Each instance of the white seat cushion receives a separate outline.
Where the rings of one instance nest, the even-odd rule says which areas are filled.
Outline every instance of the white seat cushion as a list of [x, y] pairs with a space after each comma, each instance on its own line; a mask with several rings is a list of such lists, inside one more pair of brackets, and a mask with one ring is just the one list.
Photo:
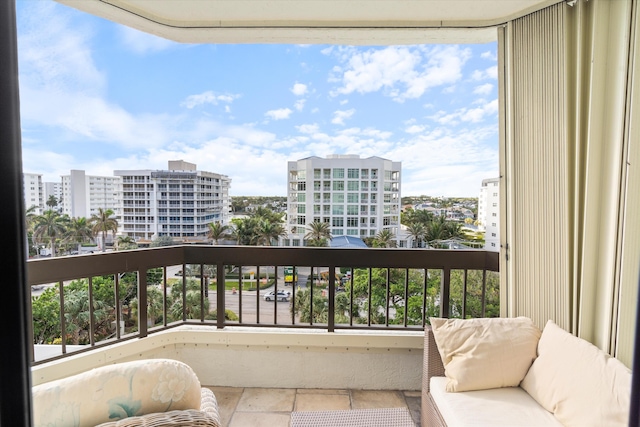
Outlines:
[[430, 381], [430, 390], [432, 397], [448, 427], [524, 427], [563, 426], [550, 412], [544, 409], [530, 396], [522, 389], [518, 387], [509, 387], [461, 392], [446, 392], [447, 377], [432, 377]]

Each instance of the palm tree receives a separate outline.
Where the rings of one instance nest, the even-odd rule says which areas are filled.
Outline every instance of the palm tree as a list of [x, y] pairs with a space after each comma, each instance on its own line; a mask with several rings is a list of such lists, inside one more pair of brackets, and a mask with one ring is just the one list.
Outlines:
[[90, 241], [93, 236], [93, 233], [89, 224], [88, 223], [86, 218], [83, 217], [79, 218], [72, 218], [69, 222], [66, 231], [64, 235], [64, 239], [67, 243], [74, 244], [79, 244], [84, 243]]
[[34, 225], [33, 238], [36, 243], [49, 243], [51, 250], [51, 257], [55, 256], [56, 241], [63, 236], [67, 228], [68, 218], [59, 214], [52, 210], [47, 210], [41, 215], [34, 217]]
[[109, 231], [114, 232], [114, 236], [117, 231], [118, 225], [117, 219], [110, 217], [114, 214], [113, 210], [109, 209], [98, 208], [98, 213], [91, 216], [89, 222], [92, 226], [92, 230], [95, 235], [102, 234], [102, 252], [105, 252], [106, 248], [106, 236]]
[[233, 219], [232, 222], [234, 226], [233, 230], [231, 231], [231, 235], [236, 241], [238, 245], [250, 245], [255, 243], [255, 231], [257, 227], [257, 223], [256, 219], [252, 217], [237, 219]]
[[132, 237], [128, 236], [120, 236], [117, 238], [116, 245], [116, 250], [136, 249], [138, 246], [134, 239]]
[[281, 223], [276, 223], [266, 219], [261, 219], [258, 224], [256, 231], [257, 245], [265, 245], [270, 246], [273, 240], [277, 240], [279, 237], [283, 237], [287, 234], [285, 229]]
[[332, 237], [329, 223], [323, 222], [315, 221], [307, 225], [309, 230], [304, 236], [308, 241], [308, 246], [328, 246], [328, 242]]
[[415, 222], [407, 225], [407, 232], [409, 236], [413, 237], [412, 247], [419, 247], [419, 243], [423, 240], [426, 233], [426, 227], [423, 223], [419, 222]]
[[388, 229], [383, 229], [375, 236], [374, 243], [375, 247], [389, 248], [396, 247], [397, 243], [396, 243], [394, 234]]
[[444, 240], [448, 238], [448, 233], [446, 229], [446, 218], [443, 216], [438, 216], [428, 223], [427, 228], [425, 235], [425, 239], [429, 242], [435, 242], [439, 240]]
[[217, 245], [219, 240], [224, 238], [229, 235], [228, 230], [231, 228], [227, 225], [222, 225], [218, 220], [214, 223], [209, 223], [208, 225], [209, 229], [208, 233], [208, 237], [212, 239], [214, 245]]
[[58, 201], [56, 197], [54, 195], [50, 195], [46, 203], [47, 206], [51, 209], [52, 209], [58, 205]]

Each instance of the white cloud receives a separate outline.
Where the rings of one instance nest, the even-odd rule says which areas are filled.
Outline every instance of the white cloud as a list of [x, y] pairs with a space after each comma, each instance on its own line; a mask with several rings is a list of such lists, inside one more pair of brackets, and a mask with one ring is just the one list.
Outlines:
[[414, 134], [422, 132], [426, 129], [426, 127], [422, 125], [412, 125], [405, 129], [405, 132], [410, 134]]
[[281, 108], [283, 109], [271, 110], [266, 112], [265, 115], [266, 116], [274, 120], [277, 120], [288, 119], [293, 112], [291, 109], [287, 108]]
[[320, 127], [316, 124], [302, 124], [304, 125], [296, 126], [297, 130], [302, 133], [306, 134], [310, 134], [317, 133]]
[[138, 54], [141, 54], [157, 52], [181, 46], [180, 44], [148, 33], [142, 32], [132, 28], [124, 26], [117, 26], [118, 34], [122, 44], [126, 49]]
[[308, 89], [307, 85], [300, 83], [295, 83], [291, 90], [292, 93], [297, 96], [301, 96], [305, 95], [308, 91]]
[[186, 98], [180, 105], [189, 109], [202, 105], [207, 104], [217, 105], [220, 103], [231, 103], [241, 95], [233, 94], [217, 94], [212, 91], [207, 91], [200, 94], [191, 95]]
[[331, 123], [340, 125], [344, 125], [345, 124], [344, 120], [347, 119], [351, 118], [355, 112], [355, 109], [351, 109], [349, 110], [340, 110], [333, 112], [334, 116], [332, 120], [331, 119]]
[[479, 56], [484, 59], [495, 60], [493, 61], [497, 60], [497, 56], [496, 56], [495, 52], [489, 51], [485, 51]]
[[493, 66], [482, 70], [477, 70], [473, 71], [471, 75], [471, 79], [477, 81], [488, 79], [497, 79], [497, 66]]
[[498, 100], [496, 99], [488, 102], [484, 100], [478, 103], [479, 107], [473, 108], [468, 108], [466, 107], [458, 109], [453, 112], [448, 112], [441, 110], [428, 117], [431, 119], [442, 125], [456, 125], [462, 122], [480, 123], [488, 116], [495, 115], [498, 113]]
[[306, 100], [302, 99], [295, 101], [294, 108], [295, 106], [296, 110], [301, 111], [303, 110], [306, 103]]
[[489, 83], [484, 84], [479, 86], [476, 86], [473, 92], [475, 94], [483, 95], [487, 95], [490, 94], [493, 88], [493, 85]]
[[353, 49], [345, 56], [345, 50], [340, 51], [344, 63], [342, 67], [337, 66], [333, 68], [329, 78], [329, 82], [340, 82], [340, 86], [331, 92], [332, 96], [357, 92], [362, 94], [381, 91], [398, 102], [420, 97], [432, 87], [450, 85], [462, 79], [462, 68], [464, 64], [470, 57], [470, 51], [457, 46], [415, 47], [405, 47], [391, 46], [381, 49], [371, 49], [364, 51]]

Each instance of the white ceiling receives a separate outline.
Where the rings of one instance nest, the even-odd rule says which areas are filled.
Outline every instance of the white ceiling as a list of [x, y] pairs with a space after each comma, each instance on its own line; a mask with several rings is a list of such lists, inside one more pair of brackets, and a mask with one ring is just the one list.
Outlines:
[[185, 43], [302, 43], [374, 45], [379, 44], [393, 44], [483, 42], [494, 40], [496, 36], [495, 26], [564, 0], [55, 0], [72, 7], [159, 36]]

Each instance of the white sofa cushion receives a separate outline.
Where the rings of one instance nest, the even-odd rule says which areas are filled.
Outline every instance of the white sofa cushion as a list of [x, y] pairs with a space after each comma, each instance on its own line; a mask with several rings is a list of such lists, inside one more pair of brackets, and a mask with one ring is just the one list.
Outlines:
[[631, 385], [631, 371], [616, 359], [610, 356], [592, 344], [567, 332], [549, 320], [544, 328], [538, 347], [538, 356], [520, 386], [545, 408], [553, 413], [564, 425], [584, 427], [593, 426], [628, 426]]
[[430, 318], [433, 334], [440, 353], [448, 380], [446, 389], [450, 392], [488, 389], [518, 386], [524, 377], [536, 356], [536, 349], [541, 332], [528, 317], [511, 318], [448, 319]]
[[70, 377], [35, 386], [33, 392], [34, 427], [54, 427], [65, 426], [92, 427], [102, 423], [139, 415], [185, 409], [200, 409], [201, 397], [201, 388], [198, 378], [189, 366], [179, 361], [166, 359], [152, 359], [110, 365], [98, 368]]
[[522, 389], [518, 387], [510, 387], [454, 393], [446, 392], [447, 381], [446, 377], [432, 377], [430, 383], [430, 393], [448, 427], [524, 427], [563, 426], [550, 412], [544, 409], [530, 396]]

